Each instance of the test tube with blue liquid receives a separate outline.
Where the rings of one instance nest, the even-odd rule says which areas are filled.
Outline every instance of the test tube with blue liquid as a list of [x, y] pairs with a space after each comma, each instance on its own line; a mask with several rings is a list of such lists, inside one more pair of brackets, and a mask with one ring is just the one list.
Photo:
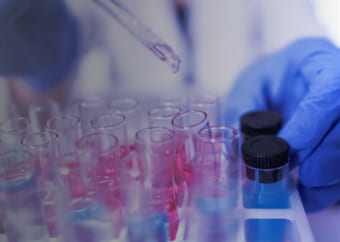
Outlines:
[[[127, 231], [127, 236], [126, 241], [131, 242], [165, 242], [170, 241], [170, 233], [169, 220], [165, 210], [164, 212], [164, 204], [160, 204], [159, 201], [166, 202], [168, 199], [162, 196], [158, 199], [153, 196], [152, 185], [150, 181], [151, 178], [145, 170], [148, 160], [150, 160], [150, 156], [146, 156], [135, 151], [132, 151], [123, 159], [120, 165], [121, 185], [121, 189], [124, 199], [124, 215]], [[155, 157], [158, 158], [157, 154]]]
[[221, 242], [237, 240], [238, 222], [238, 216], [236, 204], [237, 196], [237, 188], [234, 178], [230, 175], [234, 173], [231, 160], [228, 154], [219, 152], [217, 153], [199, 153], [195, 158], [193, 162], [193, 183], [191, 191], [190, 208], [188, 215], [185, 239], [192, 241], [214, 241]]
[[58, 217], [62, 224], [61, 229], [62, 241], [83, 242], [103, 242], [111, 241], [114, 237], [112, 229], [112, 224], [108, 213], [103, 202], [96, 189], [95, 176], [95, 170], [94, 168], [97, 164], [97, 158], [91, 153], [86, 151], [76, 150], [76, 151], [62, 155], [55, 160], [54, 164], [56, 190]]
[[37, 174], [37, 167], [34, 159], [34, 155], [30, 152], [25, 150], [13, 150], [0, 154], [0, 206], [2, 209], [2, 216], [7, 240], [11, 242], [30, 242], [34, 241], [41, 242], [49, 242], [49, 234], [44, 217], [41, 201], [41, 194], [38, 183]]

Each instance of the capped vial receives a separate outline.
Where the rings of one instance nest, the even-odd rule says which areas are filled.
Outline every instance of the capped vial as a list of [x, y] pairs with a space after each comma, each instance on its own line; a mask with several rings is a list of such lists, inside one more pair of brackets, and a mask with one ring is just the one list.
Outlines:
[[252, 137], [260, 135], [276, 135], [279, 131], [282, 125], [282, 119], [280, 115], [278, 113], [270, 111], [262, 110], [264, 111], [257, 111], [249, 112], [245, 114], [241, 117], [241, 126], [242, 142], [243, 142], [249, 138]]
[[272, 135], [262, 135], [260, 136], [252, 137], [245, 141], [242, 146], [243, 170], [243, 202], [245, 207], [252, 208], [288, 208], [288, 193], [287, 182], [288, 170], [289, 146], [285, 140]]

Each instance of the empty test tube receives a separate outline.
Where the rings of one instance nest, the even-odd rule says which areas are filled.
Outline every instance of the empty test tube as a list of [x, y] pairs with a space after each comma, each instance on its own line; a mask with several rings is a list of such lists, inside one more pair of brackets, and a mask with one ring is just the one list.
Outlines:
[[30, 242], [34, 241], [41, 242], [45, 242], [49, 241], [49, 233], [44, 218], [41, 201], [41, 194], [39, 189], [37, 177], [38, 171], [37, 167], [35, 163], [34, 156], [31, 152], [23, 150], [16, 150], [1, 154], [0, 159], [0, 205], [2, 209], [2, 213], [5, 230], [8, 241], [23, 242]]
[[24, 137], [30, 133], [31, 133], [31, 124], [29, 120], [23, 117], [18, 116], [10, 119], [5, 120], [0, 123], [0, 137], [2, 144], [3, 149], [15, 149], [21, 146], [21, 141]]
[[168, 128], [173, 129], [171, 122], [174, 117], [182, 111], [180, 107], [176, 106], [165, 105], [161, 105], [161, 106], [152, 107], [148, 112], [149, 125], [152, 126], [164, 127]]
[[29, 118], [32, 124], [32, 132], [36, 132], [44, 130], [46, 125], [47, 121], [52, 118], [60, 115], [60, 111], [59, 104], [55, 101], [51, 99], [46, 99], [48, 100], [41, 100], [37, 102], [33, 103], [29, 105]]
[[91, 126], [91, 120], [92, 120], [96, 117], [105, 113], [108, 111], [108, 105], [105, 100], [95, 97], [93, 98], [83, 99], [78, 102], [79, 116], [80, 118], [82, 135], [89, 134], [87, 133], [91, 133], [94, 131]]
[[210, 125], [216, 125], [221, 123], [220, 121], [221, 117], [219, 117], [220, 112], [219, 111], [219, 98], [215, 96], [211, 95], [196, 95], [198, 96], [193, 96], [189, 98], [189, 109], [192, 110], [199, 110], [203, 111], [207, 113], [207, 117]]
[[137, 40], [147, 48], [154, 54], [162, 61], [166, 62], [174, 73], [177, 73], [179, 70], [181, 61], [179, 57], [172, 49], [168, 44], [163, 41], [156, 35], [146, 26], [128, 9], [124, 5], [121, 0], [93, 0], [108, 13], [124, 28]]
[[109, 111], [109, 112], [121, 114], [125, 116], [126, 117], [127, 125], [127, 134], [128, 142], [130, 146], [133, 145], [135, 139], [135, 135], [137, 131], [138, 131], [140, 127], [142, 122], [141, 120], [140, 105], [139, 101], [133, 98], [127, 97], [123, 97], [121, 98], [117, 98], [112, 100], [110, 104]]

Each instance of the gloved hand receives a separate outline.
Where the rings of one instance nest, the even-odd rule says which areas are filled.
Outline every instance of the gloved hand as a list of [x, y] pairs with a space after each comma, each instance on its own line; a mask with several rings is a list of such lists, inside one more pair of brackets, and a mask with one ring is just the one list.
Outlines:
[[339, 121], [340, 115], [340, 50], [327, 40], [319, 38], [309, 38], [297, 41], [279, 52], [259, 60], [241, 74], [227, 99], [224, 115], [226, 124], [235, 126], [242, 114], [248, 111], [266, 109], [279, 112], [283, 116], [284, 126], [278, 135], [288, 142], [294, 155], [292, 159], [292, 165], [299, 161], [300, 167], [299, 171], [300, 179], [299, 189], [306, 211], [310, 212], [319, 210], [329, 206], [340, 199], [340, 125]]
[[78, 50], [78, 36], [76, 23], [67, 10], [63, 0], [2, 0], [0, 3], [0, 76], [13, 77], [19, 78], [23, 80], [38, 91], [44, 91], [51, 88], [61, 81], [70, 70], [77, 54]]

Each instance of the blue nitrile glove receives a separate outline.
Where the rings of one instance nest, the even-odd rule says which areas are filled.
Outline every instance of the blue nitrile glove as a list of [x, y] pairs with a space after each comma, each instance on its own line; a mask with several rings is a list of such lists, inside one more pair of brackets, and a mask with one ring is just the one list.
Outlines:
[[77, 54], [78, 40], [77, 26], [67, 9], [63, 0], [0, 0], [0, 76], [16, 77], [23, 80], [38, 91], [44, 91], [54, 86], [63, 79], [70, 70]]
[[284, 126], [278, 135], [288, 142], [294, 154], [292, 164], [300, 163], [300, 192], [307, 212], [317, 211], [331, 205], [340, 199], [340, 125], [339, 121], [340, 115], [340, 50], [327, 40], [320, 38], [310, 38], [297, 41], [279, 52], [259, 60], [241, 74], [227, 99], [224, 116], [226, 124], [234, 125], [239, 122], [240, 116], [246, 112], [253, 110], [267, 109], [279, 112], [283, 116]]

